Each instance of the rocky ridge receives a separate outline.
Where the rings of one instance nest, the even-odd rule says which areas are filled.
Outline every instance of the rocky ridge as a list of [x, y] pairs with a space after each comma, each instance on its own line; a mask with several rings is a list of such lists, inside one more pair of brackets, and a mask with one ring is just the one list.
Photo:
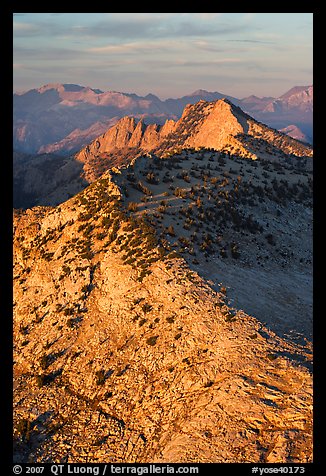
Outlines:
[[[312, 452], [312, 148], [262, 125], [226, 100], [188, 105], [178, 122], [170, 121], [164, 126], [148, 125], [127, 116], [80, 152], [72, 163], [91, 185], [79, 184], [82, 190], [59, 205], [14, 211], [14, 437], [16, 462], [311, 462]], [[17, 168], [27, 159], [17, 154]], [[44, 156], [44, 169], [50, 164]]]
[[[79, 194], [57, 207], [39, 207], [14, 213], [14, 310], [14, 362], [15, 462], [308, 462], [312, 460], [311, 439], [312, 415], [311, 342], [287, 338], [281, 325], [273, 326], [231, 305], [224, 281], [216, 283], [205, 280], [204, 267], [211, 279], [219, 268], [248, 270], [259, 276], [259, 267], [263, 266], [269, 274], [269, 288], [277, 289], [271, 272], [275, 266], [285, 275], [289, 270], [305, 274], [311, 265], [311, 231], [309, 227], [311, 210], [311, 158], [285, 154], [263, 154], [254, 160], [227, 151], [189, 147], [173, 153], [176, 143], [158, 155], [148, 152], [112, 169]], [[205, 122], [215, 105], [198, 105], [205, 111], [192, 137], [208, 138]], [[250, 129], [246, 117], [233, 123], [234, 132], [241, 135]], [[273, 295], [278, 319], [283, 313], [288, 326], [291, 309], [276, 309], [284, 299]], [[110, 135], [111, 140], [126, 141], [133, 137], [125, 133]], [[305, 336], [309, 335], [309, 322], [302, 321]], [[309, 319], [309, 305], [302, 319]], [[301, 322], [294, 307], [295, 322]], [[310, 292], [305, 286], [298, 295]], [[251, 288], [247, 295], [256, 300]], [[132, 131], [136, 123], [127, 121]], [[189, 119], [189, 108], [183, 116]]]
[[134, 212], [126, 201], [118, 170], [107, 173], [89, 187], [57, 208], [37, 207], [14, 215], [14, 310], [14, 366], [15, 462], [307, 462], [311, 461], [311, 431], [312, 385], [310, 371], [288, 356], [297, 354], [308, 361], [312, 358], [304, 348], [282, 339], [242, 311], [230, 308], [223, 289], [215, 291], [175, 253], [167, 240], [157, 234], [150, 220]]
[[148, 152], [161, 156], [186, 148], [209, 148], [246, 158], [263, 157], [277, 161], [279, 156], [291, 155], [297, 157], [312, 157], [312, 148], [307, 144], [303, 144], [287, 136], [256, 121], [226, 99], [222, 99], [214, 102], [200, 101], [193, 105], [188, 105], [178, 121], [168, 120], [162, 125], [152, 123], [146, 124], [143, 120], [128, 116], [121, 118], [118, 122], [72, 157], [66, 158], [51, 154], [44, 154], [36, 156], [25, 156], [25, 160], [15, 161], [14, 174], [14, 207], [21, 207], [37, 205], [56, 205], [70, 197], [101, 176], [107, 169], [129, 163], [136, 157]]
[[204, 147], [227, 152], [248, 158], [255, 159], [259, 156], [277, 157], [281, 154], [292, 154], [299, 157], [312, 157], [312, 148], [308, 145], [301, 144], [297, 141], [256, 121], [226, 99], [222, 99], [217, 101], [209, 102], [202, 100], [195, 104], [186, 106], [181, 117], [177, 122], [168, 119], [163, 126], [155, 124], [145, 125], [142, 120], [137, 123], [133, 117], [126, 117], [121, 119], [105, 133], [80, 151], [75, 157], [77, 161], [87, 164], [85, 177], [90, 180], [97, 176], [96, 167], [98, 163], [110, 167], [112, 154], [118, 153], [121, 158], [121, 164], [125, 162], [123, 153], [132, 151], [133, 156], [139, 155], [145, 152], [153, 152], [160, 155], [170, 152], [175, 152], [179, 149]]

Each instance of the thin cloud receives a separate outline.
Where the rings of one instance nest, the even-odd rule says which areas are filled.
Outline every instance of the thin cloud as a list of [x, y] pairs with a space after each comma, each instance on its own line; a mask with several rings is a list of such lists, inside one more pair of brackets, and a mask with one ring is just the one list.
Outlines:
[[126, 43], [124, 44], [113, 44], [100, 47], [96, 47], [88, 48], [86, 52], [93, 53], [104, 54], [111, 53], [115, 54], [132, 53], [137, 52], [153, 51], [154, 47], [152, 45], [148, 45], [136, 43]]
[[193, 46], [199, 49], [210, 52], [217, 53], [225, 53], [225, 47], [223, 48], [210, 43], [205, 40], [198, 40], [193, 42]]
[[150, 60], [142, 62], [144, 65], [154, 67], [159, 70], [162, 70], [178, 68], [194, 68], [194, 72], [197, 69], [204, 68], [208, 69], [213, 68], [218, 65], [218, 66], [225, 65], [233, 66], [237, 66], [245, 64], [247, 65], [248, 63], [245, 59], [241, 58], [233, 58], [225, 57], [225, 58], [203, 61], [205, 60], [188, 60], [184, 59], [168, 60]]
[[143, 17], [137, 20], [131, 19], [121, 19], [113, 23], [109, 18], [105, 20], [89, 26], [76, 26], [71, 29], [72, 34], [98, 38], [100, 37], [121, 39], [158, 38], [173, 38], [207, 36], [222, 35], [244, 31], [249, 27], [245, 24], [210, 22], [196, 22], [191, 19], [187, 21], [175, 21], [167, 22], [163, 17]]
[[206, 61], [183, 61], [179, 63], [183, 66], [207, 66], [213, 65], [234, 64], [240, 64], [247, 63], [247, 61], [242, 58], [219, 58], [221, 59], [217, 59]]
[[21, 46], [15, 46], [13, 52], [15, 58], [18, 59], [19, 58], [25, 60], [29, 59], [46, 61], [47, 60], [52, 61], [55, 59], [61, 60], [68, 59], [73, 59], [77, 57], [85, 56], [85, 52], [79, 49], [57, 48], [38, 48], [36, 47], [32, 48], [28, 48]]
[[133, 42], [117, 44], [111, 44], [99, 47], [95, 47], [87, 48], [86, 52], [92, 53], [105, 54], [110, 53], [114, 54], [133, 53], [150, 53], [156, 51], [163, 51], [167, 49], [172, 50], [170, 49], [177, 48], [179, 49], [183, 46], [182, 43], [169, 40], [164, 41], [154, 42], [149, 43], [148, 41], [140, 42]]
[[60, 24], [52, 22], [32, 23], [17, 22], [13, 21], [13, 28], [14, 38], [33, 37], [39, 36], [42, 37], [55, 37], [60, 35], [67, 31], [67, 28]]
[[[223, 46], [218, 46], [215, 44], [211, 42], [209, 42], [205, 40], [197, 40], [199, 41], [194, 41], [192, 44], [195, 48], [203, 51], [211, 53], [236, 54], [241, 54], [246, 53], [252, 50], [253, 49], [248, 46], [238, 47], [232, 46], [223, 42], [219, 43]], [[223, 41], [227, 41], [229, 40], [225, 40]]]
[[88, 39], [111, 38], [117, 40], [129, 40], [169, 38], [180, 38], [201, 37], [220, 36], [242, 32], [248, 29], [249, 25], [244, 22], [238, 21], [233, 22], [219, 21], [220, 14], [130, 14], [110, 15], [101, 20], [87, 25], [81, 24], [75, 24], [73, 16], [69, 25], [61, 21], [60, 16], [56, 18], [55, 14], [45, 20], [32, 23], [14, 22], [14, 35], [17, 37], [43, 36], [50, 37], [57, 37], [61, 35]]
[[273, 41], [265, 41], [261, 40], [247, 39], [228, 39], [230, 40], [225, 40], [229, 42], [248, 43], [255, 43], [262, 44], [273, 45], [276, 43]]
[[14, 35], [17, 36], [22, 36], [26, 35], [28, 36], [32, 34], [34, 35], [40, 31], [38, 25], [34, 24], [18, 22], [13, 21], [13, 27]]

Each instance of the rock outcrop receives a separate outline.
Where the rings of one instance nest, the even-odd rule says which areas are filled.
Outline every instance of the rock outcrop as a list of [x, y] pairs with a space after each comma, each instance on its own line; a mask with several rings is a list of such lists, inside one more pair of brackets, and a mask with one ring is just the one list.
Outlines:
[[84, 163], [88, 161], [91, 156], [107, 153], [118, 152], [127, 148], [140, 149], [145, 152], [157, 148], [169, 133], [173, 132], [176, 123], [172, 120], [166, 121], [164, 125], [151, 124], [147, 125], [140, 119], [137, 123], [134, 117], [127, 116], [122, 118], [112, 127], [108, 131], [97, 138], [90, 144], [81, 150], [76, 156], [77, 160]]
[[226, 99], [221, 99], [217, 101], [209, 102], [202, 100], [195, 104], [186, 106], [181, 117], [177, 122], [168, 119], [163, 126], [155, 124], [145, 125], [142, 120], [137, 122], [133, 117], [125, 117], [121, 119], [105, 133], [84, 148], [75, 156], [76, 160], [88, 165], [87, 169], [93, 169], [92, 177], [98, 177], [91, 164], [95, 163], [95, 168], [101, 160], [109, 166], [108, 155], [120, 155], [121, 164], [125, 162], [126, 155], [132, 150], [133, 155], [151, 152], [161, 155], [175, 151], [179, 148], [210, 148], [216, 150], [222, 150], [248, 158], [255, 159], [259, 156], [277, 156], [281, 154], [292, 154], [296, 156], [312, 156], [312, 148], [289, 137], [256, 121]]

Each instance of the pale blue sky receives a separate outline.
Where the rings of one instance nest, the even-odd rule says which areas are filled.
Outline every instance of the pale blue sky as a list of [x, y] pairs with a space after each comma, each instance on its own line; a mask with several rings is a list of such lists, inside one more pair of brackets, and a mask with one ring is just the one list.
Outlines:
[[102, 89], [136, 93], [140, 95], [151, 93], [158, 95], [161, 99], [185, 95], [199, 89], [219, 92], [241, 98], [253, 94], [260, 96], [279, 96], [295, 85], [308, 85], [313, 83], [312, 66], [312, 51], [313, 13], [15, 13], [13, 18], [14, 26], [14, 90], [24, 90], [50, 83], [73, 83]]

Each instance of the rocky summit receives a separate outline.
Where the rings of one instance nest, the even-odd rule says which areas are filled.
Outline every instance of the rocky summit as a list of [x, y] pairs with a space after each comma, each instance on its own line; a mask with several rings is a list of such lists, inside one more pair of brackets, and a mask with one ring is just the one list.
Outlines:
[[75, 158], [87, 183], [62, 204], [14, 210], [14, 462], [61, 463], [132, 462], [183, 463], [242, 462], [297, 463], [312, 462], [312, 148], [258, 122], [224, 99], [187, 105], [179, 121], [168, 121], [164, 126], [148, 125], [127, 116], [79, 152]]
[[282, 133], [270, 128], [256, 121], [226, 99], [221, 99], [216, 101], [209, 102], [202, 100], [195, 104], [186, 106], [181, 117], [178, 121], [168, 120], [161, 126], [157, 124], [146, 125], [141, 120], [137, 122], [135, 118], [127, 116], [121, 119], [105, 133], [97, 138], [78, 153], [75, 157], [76, 161], [84, 164], [85, 178], [92, 181], [103, 173], [103, 168], [129, 163], [131, 158], [149, 152], [153, 152], [160, 156], [168, 152], [175, 152], [179, 149], [185, 149], [202, 147], [220, 150], [240, 156], [255, 159], [259, 156], [268, 158], [292, 153], [298, 157], [312, 157], [312, 147], [307, 144], [301, 143]]

